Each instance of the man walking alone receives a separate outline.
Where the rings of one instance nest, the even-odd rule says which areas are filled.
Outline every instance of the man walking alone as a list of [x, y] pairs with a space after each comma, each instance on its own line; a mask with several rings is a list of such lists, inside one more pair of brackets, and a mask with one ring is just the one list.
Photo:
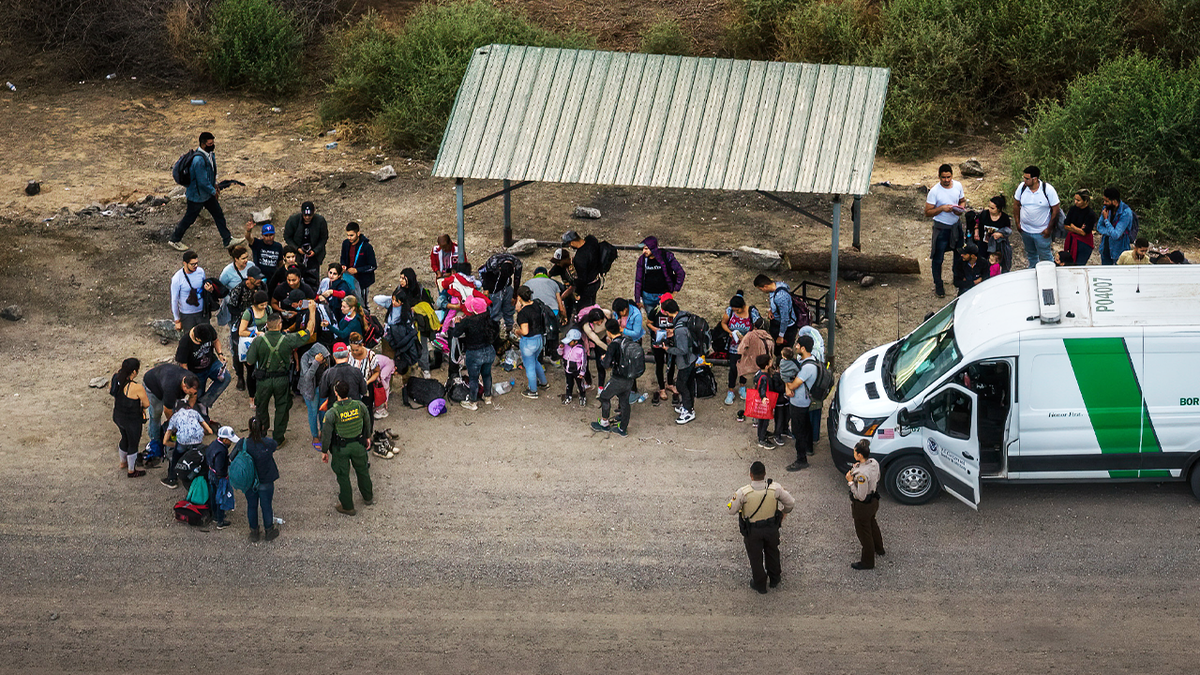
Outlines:
[[231, 246], [245, 242], [244, 238], [233, 239], [218, 199], [221, 191], [217, 186], [216, 176], [215, 139], [210, 132], [202, 132], [199, 137], [199, 146], [190, 163], [190, 180], [186, 188], [187, 207], [184, 215], [175, 227], [167, 243], [177, 250], [184, 251], [189, 248], [181, 242], [183, 236], [196, 219], [202, 209], [208, 210], [222, 239], [222, 246], [227, 249]]

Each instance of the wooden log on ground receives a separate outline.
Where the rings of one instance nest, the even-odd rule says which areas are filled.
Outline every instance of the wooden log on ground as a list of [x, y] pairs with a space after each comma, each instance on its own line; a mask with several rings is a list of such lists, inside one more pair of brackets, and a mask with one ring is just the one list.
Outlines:
[[[920, 274], [918, 260], [904, 256], [891, 254], [866, 254], [850, 249], [842, 249], [839, 254], [839, 271], [850, 270], [873, 274], [887, 273], [892, 274]], [[788, 268], [794, 271], [828, 271], [830, 267], [830, 251], [793, 251], [784, 253], [784, 258]]]

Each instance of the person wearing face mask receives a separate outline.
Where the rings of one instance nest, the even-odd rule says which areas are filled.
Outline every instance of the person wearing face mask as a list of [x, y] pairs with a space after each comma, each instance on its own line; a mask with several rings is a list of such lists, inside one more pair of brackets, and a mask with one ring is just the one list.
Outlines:
[[217, 186], [216, 177], [217, 173], [214, 136], [208, 132], [202, 132], [199, 137], [199, 146], [190, 163], [190, 181], [186, 189], [187, 206], [184, 215], [176, 225], [172, 234], [168, 240], [168, 244], [177, 250], [183, 251], [189, 248], [180, 241], [188, 229], [195, 221], [202, 209], [208, 210], [222, 239], [222, 246], [227, 249], [232, 246], [244, 243], [244, 238], [233, 239], [227, 225], [219, 200], [221, 190]]

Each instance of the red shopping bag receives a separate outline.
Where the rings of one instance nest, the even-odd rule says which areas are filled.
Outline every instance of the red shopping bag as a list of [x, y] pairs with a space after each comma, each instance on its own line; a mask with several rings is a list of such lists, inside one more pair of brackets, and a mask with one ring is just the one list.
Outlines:
[[763, 404], [763, 399], [758, 397], [757, 390], [749, 389], [748, 388], [744, 416], [752, 418], [766, 420], [773, 419], [774, 415], [774, 410], [779, 396], [778, 392], [770, 391], [766, 392], [766, 399], [767, 403]]

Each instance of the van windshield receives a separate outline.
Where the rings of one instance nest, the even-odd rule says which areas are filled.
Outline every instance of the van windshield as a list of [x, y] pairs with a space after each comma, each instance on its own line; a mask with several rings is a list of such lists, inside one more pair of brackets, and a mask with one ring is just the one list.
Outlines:
[[899, 401], [907, 401], [952, 369], [961, 361], [961, 354], [954, 339], [953, 326], [954, 309], [957, 301], [953, 301], [938, 312], [897, 345], [894, 357], [891, 361], [891, 388]]

